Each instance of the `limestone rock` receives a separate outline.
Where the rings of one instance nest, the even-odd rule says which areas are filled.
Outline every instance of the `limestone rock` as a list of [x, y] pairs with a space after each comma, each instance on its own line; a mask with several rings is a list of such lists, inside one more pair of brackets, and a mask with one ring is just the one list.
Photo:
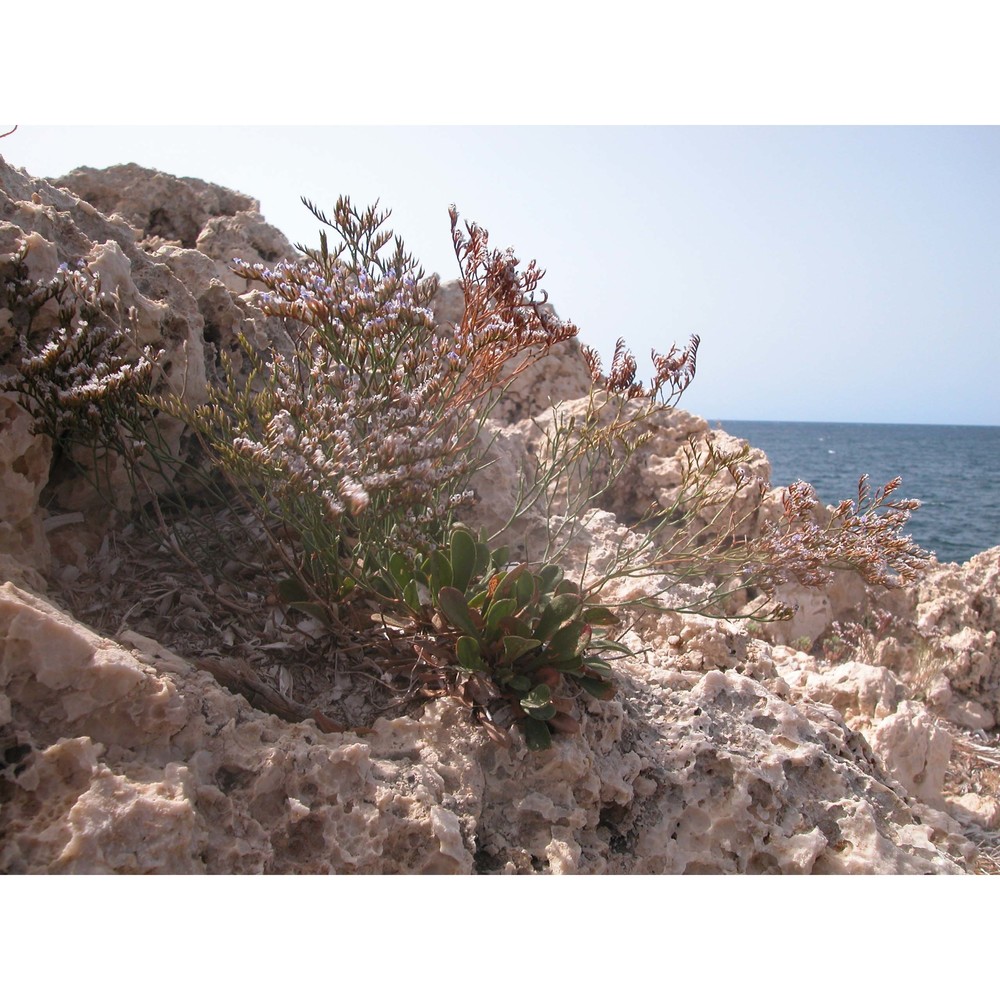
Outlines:
[[1000, 802], [994, 797], [986, 796], [975, 793], [967, 793], [950, 800], [949, 811], [955, 816], [962, 819], [968, 824], [977, 826], [988, 831], [995, 831], [1000, 830]]
[[[11, 255], [27, 242], [26, 262], [31, 279], [47, 282], [62, 263], [84, 262], [101, 276], [103, 290], [117, 292], [125, 309], [136, 309], [135, 348], [152, 343], [165, 352], [161, 365], [168, 387], [196, 405], [205, 398], [208, 379], [217, 372], [222, 355], [235, 359], [237, 373], [245, 367], [238, 356], [237, 335], [242, 333], [259, 346], [286, 343], [286, 335], [279, 322], [265, 318], [245, 293], [247, 282], [227, 279], [232, 255], [252, 261], [295, 253], [283, 236], [263, 221], [253, 199], [201, 181], [174, 178], [133, 165], [97, 170], [84, 168], [58, 180], [62, 189], [18, 171], [0, 159], [0, 255]], [[68, 511], [104, 503], [80, 477], [62, 482], [54, 499]], [[54, 307], [34, 324], [35, 347], [45, 342], [57, 319]], [[6, 319], [0, 322], [0, 365], [16, 348], [16, 340]], [[164, 417], [162, 429], [166, 440], [179, 450], [182, 429]], [[123, 215], [138, 227], [154, 223], [146, 232], [165, 237], [143, 243]], [[108, 218], [69, 187], [94, 198], [104, 211], [121, 213]], [[204, 248], [227, 257], [215, 260], [194, 247], [199, 240]]]
[[267, 223], [257, 210], [251, 211], [244, 210], [232, 215], [225, 215], [208, 218], [198, 236], [196, 246], [198, 251], [214, 262], [217, 276], [227, 289], [238, 294], [248, 291], [253, 283], [234, 274], [230, 266], [236, 257], [251, 264], [296, 259], [298, 253], [279, 230]]
[[0, 399], [0, 523], [0, 568], [4, 579], [17, 581], [33, 587], [44, 587], [43, 576], [49, 568], [50, 553], [38, 502], [42, 490], [48, 479], [52, 443], [47, 438], [32, 434], [32, 419], [9, 394], [1, 394]]
[[772, 651], [773, 660], [793, 699], [805, 699], [833, 707], [851, 727], [866, 737], [892, 776], [913, 796], [936, 807], [943, 807], [943, 787], [952, 745], [951, 736], [921, 704], [905, 699], [905, 687], [896, 675], [886, 668], [853, 661], [837, 664], [819, 661], [803, 652], [777, 646]]
[[1000, 546], [978, 554], [963, 565], [946, 564], [929, 573], [916, 589], [915, 617], [918, 635], [923, 639], [940, 677], [945, 679], [950, 690], [956, 697], [955, 712], [978, 714], [986, 729], [994, 725], [988, 720], [1000, 718], [1000, 642], [996, 639], [1000, 628]]
[[53, 186], [69, 189], [79, 198], [106, 216], [118, 215], [144, 235], [177, 242], [183, 247], [194, 248], [205, 224], [217, 216], [233, 216], [243, 211], [259, 212], [259, 202], [229, 189], [194, 178], [179, 178], [132, 163], [100, 169], [82, 167], [52, 181]]
[[[26, 244], [28, 249], [25, 261], [30, 277], [43, 282], [53, 277], [60, 263], [75, 267], [82, 261], [101, 276], [102, 291], [118, 293], [124, 310], [135, 309], [132, 352], [154, 343], [166, 352], [162, 367], [168, 384], [178, 392], [186, 390], [195, 403], [203, 397], [206, 385], [202, 318], [191, 295], [169, 270], [136, 245], [134, 232], [120, 220], [105, 218], [87, 203], [40, 180], [30, 178], [0, 160], [0, 252], [7, 256]], [[41, 347], [59, 319], [54, 311], [47, 315], [43, 310], [33, 327], [33, 347]], [[83, 503], [80, 480], [64, 485], [60, 499], [70, 509], [77, 509]], [[167, 440], [179, 432], [163, 421]], [[15, 344], [8, 344], [8, 351], [17, 349]]]
[[872, 748], [885, 763], [890, 774], [914, 797], [935, 806], [944, 806], [943, 788], [952, 748], [952, 737], [920, 703], [902, 700], [893, 714], [878, 721], [874, 727], [871, 739]]
[[807, 640], [811, 644], [826, 632], [834, 622], [852, 621], [873, 604], [869, 588], [858, 574], [850, 571], [836, 570], [830, 583], [821, 590], [806, 587], [794, 582], [786, 583], [777, 589], [776, 595], [779, 600], [796, 610], [794, 616], [788, 620], [769, 623], [764, 631], [768, 639], [777, 644], [788, 644]]
[[953, 634], [966, 625], [984, 631], [1000, 631], [1000, 545], [976, 555], [964, 564], [938, 564], [916, 588], [918, 602], [917, 613], [919, 623], [923, 628], [934, 627]]
[[811, 656], [779, 645], [773, 649], [773, 657], [780, 673], [793, 690], [812, 700], [831, 705], [849, 722], [872, 722], [883, 719], [894, 713], [904, 697], [904, 689], [898, 678], [885, 668], [851, 661], [839, 664], [823, 666]]
[[42, 600], [7, 584], [0, 588], [0, 636], [3, 640], [1, 734], [17, 751], [0, 777], [5, 787], [0, 818], [0, 870], [10, 873], [389, 872], [949, 872], [962, 868], [918, 821], [867, 750], [835, 717], [783, 703], [751, 679], [713, 670], [686, 687], [662, 662], [625, 680], [625, 699], [588, 707], [581, 737], [562, 739], [540, 758], [517, 743], [510, 751], [486, 740], [448, 699], [428, 705], [420, 719], [381, 720], [370, 735], [321, 734], [312, 723], [290, 724], [255, 711], [195, 668], [134, 633], [132, 651], [93, 634]]
[[944, 717], [968, 729], [992, 729], [1000, 715], [1000, 644], [997, 640], [1000, 617], [997, 598], [1000, 591], [1000, 546], [978, 554], [963, 565], [934, 563], [919, 584], [900, 590], [866, 594], [853, 614], [844, 613], [843, 620], [857, 620], [866, 612], [883, 610], [895, 618], [894, 634], [884, 638], [868, 636], [872, 659], [896, 672], [911, 689], [927, 699]]
[[[704, 463], [711, 451], [740, 456], [743, 443], [709, 427], [706, 421], [679, 409], [643, 415], [640, 401], [629, 401], [622, 415], [600, 392], [596, 396], [565, 400], [506, 427], [501, 420], [488, 423], [481, 440], [485, 443], [493, 440], [492, 464], [472, 482], [482, 501], [472, 518], [491, 533], [501, 528], [518, 495], [529, 495], [537, 483], [536, 468], [547, 463], [555, 440], [565, 449], [568, 427], [582, 427], [593, 419], [604, 429], [617, 420], [635, 420], [635, 434], [649, 434], [649, 440], [638, 447], [624, 464], [618, 445], [615, 453], [576, 459], [560, 458], [568, 470], [555, 493], [531, 515], [518, 519], [501, 540], [519, 552], [529, 551], [537, 559], [546, 548], [564, 550], [571, 537], [578, 551], [587, 551], [591, 580], [600, 574], [594, 569], [602, 559], [607, 564], [615, 551], [641, 548], [650, 510], [658, 504], [660, 511], [674, 508], [676, 517], [686, 516], [685, 532], [705, 545], [724, 533], [715, 520], [728, 526], [736, 522], [739, 533], [756, 534], [759, 487], [769, 474], [769, 463], [761, 451], [750, 448], [741, 461], [747, 480], [737, 488], [728, 471], [719, 471], [710, 488], [718, 499], [693, 513], [674, 502], [691, 462]], [[670, 581], [667, 566], [661, 584], [677, 591], [678, 606], [702, 607], [713, 591], [711, 583], [701, 580]], [[601, 558], [587, 525], [602, 512], [611, 514], [617, 524], [606, 537], [606, 553]], [[730, 596], [735, 611], [746, 599]], [[611, 475], [612, 464], [622, 467], [617, 477]], [[564, 557], [572, 561], [572, 548]], [[724, 518], [718, 515], [724, 502]]]
[[3, 639], [4, 730], [23, 751], [18, 764], [3, 773], [6, 790], [0, 821], [0, 870], [11, 872], [158, 872], [165, 873], [295, 871], [469, 871], [472, 865], [455, 812], [443, 805], [459, 778], [443, 746], [436, 749], [430, 769], [425, 766], [420, 724], [407, 720], [379, 727], [376, 754], [369, 743], [349, 736], [323, 736], [311, 723], [291, 727], [248, 709], [245, 702], [219, 689], [211, 677], [136, 636], [145, 652], [134, 653], [98, 637], [37, 598], [6, 585], [0, 589], [0, 635]]

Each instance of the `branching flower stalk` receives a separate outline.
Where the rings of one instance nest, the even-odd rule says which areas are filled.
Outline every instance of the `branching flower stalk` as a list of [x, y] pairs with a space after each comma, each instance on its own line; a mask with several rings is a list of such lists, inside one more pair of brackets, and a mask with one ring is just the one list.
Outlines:
[[355, 586], [369, 587], [392, 551], [426, 555], [446, 537], [457, 512], [472, 500], [467, 481], [484, 459], [473, 447], [484, 422], [505, 388], [523, 368], [577, 332], [539, 308], [535, 293], [543, 272], [532, 262], [522, 273], [513, 254], [489, 250], [486, 232], [473, 224], [461, 229], [452, 210], [453, 237], [467, 303], [462, 320], [453, 333], [437, 330], [429, 306], [437, 281], [426, 279], [401, 244], [384, 226], [388, 213], [372, 208], [360, 213], [342, 197], [330, 218], [306, 202], [318, 219], [336, 232], [342, 242], [331, 249], [324, 232], [318, 250], [303, 249], [303, 259], [275, 265], [235, 263], [236, 273], [265, 287], [257, 302], [265, 314], [285, 318], [294, 345], [290, 355], [256, 349], [245, 339], [240, 342], [250, 359], [250, 377], [241, 385], [230, 370], [205, 405], [192, 409], [179, 400], [164, 404], [191, 426], [261, 516], [279, 547], [290, 569], [325, 603], [334, 603]]
[[[120, 465], [128, 474], [146, 450], [148, 416], [139, 399], [151, 389], [160, 355], [147, 347], [139, 351], [133, 344], [134, 311], [125, 310], [117, 294], [102, 290], [100, 278], [81, 260], [74, 268], [64, 262], [48, 281], [31, 281], [25, 261], [28, 249], [26, 242], [5, 264], [0, 290], [0, 308], [9, 312], [18, 336], [10, 355], [17, 361], [13, 371], [0, 377], [0, 391], [17, 393], [34, 420], [34, 431], [52, 439], [58, 456], [67, 454], [101, 492], [106, 492], [116, 466]], [[116, 464], [115, 457], [127, 460]]]
[[565, 414], [559, 403], [552, 407], [548, 421], [532, 420], [543, 442], [534, 452], [530, 469], [522, 469], [513, 510], [501, 531], [505, 531], [527, 511], [540, 508], [550, 531], [546, 548], [539, 561], [557, 561], [573, 543], [583, 524], [584, 514], [604, 495], [628, 467], [636, 451], [653, 438], [652, 416], [673, 407], [695, 376], [699, 338], [694, 335], [683, 352], [674, 345], [666, 355], [651, 352], [655, 373], [648, 386], [636, 381], [637, 363], [621, 338], [617, 343], [609, 375], [603, 375], [599, 354], [587, 345], [581, 348], [593, 378], [586, 409], [581, 416]]
[[[126, 325], [132, 317], [123, 315], [117, 296], [102, 292], [99, 277], [91, 272], [81, 260], [74, 269], [64, 262], [50, 280], [40, 283], [30, 281], [25, 263], [28, 248], [25, 243], [9, 262], [9, 272], [0, 291], [0, 307], [9, 310], [19, 333], [17, 348], [21, 360], [16, 374], [3, 377], [3, 390], [17, 392], [28, 401], [35, 418], [35, 432], [59, 441], [78, 436], [116, 436], [115, 422], [123, 406], [132, 405], [137, 390], [148, 386], [155, 359], [148, 349], [134, 362], [125, 361], [122, 349], [129, 333]], [[55, 328], [40, 349], [32, 342], [39, 315], [49, 305], [56, 311]]]
[[17, 338], [4, 349], [0, 391], [15, 393], [33, 419], [35, 432], [47, 436], [54, 444], [53, 468], [68, 462], [91, 486], [109, 510], [144, 521], [182, 562], [204, 579], [218, 555], [213, 526], [201, 523], [188, 497], [198, 494], [200, 508], [227, 509], [234, 501], [215, 475], [178, 452], [176, 437], [166, 435], [160, 403], [166, 398], [158, 385], [165, 379], [160, 365], [163, 352], [137, 346], [135, 310], [125, 308], [118, 293], [103, 290], [100, 275], [83, 261], [61, 264], [48, 280], [31, 279], [25, 262], [29, 249], [25, 241], [17, 252], [0, 261], [0, 316], [8, 314]]
[[[762, 509], [769, 486], [748, 471], [749, 445], [734, 451], [721, 450], [710, 439], [690, 440], [681, 452], [681, 478], [667, 506], [651, 505], [599, 571], [587, 576], [586, 593], [600, 595], [611, 580], [647, 578], [655, 585], [639, 602], [657, 609], [769, 620], [791, 617], [795, 609], [774, 599], [775, 589], [792, 581], [808, 587], [825, 587], [835, 570], [856, 570], [868, 583], [890, 587], [912, 582], [926, 569], [927, 556], [902, 530], [919, 502], [891, 497], [901, 484], [898, 478], [872, 494], [866, 476], [861, 478], [857, 501], [845, 500], [829, 514], [821, 510], [810, 485], [796, 482], [784, 492], [781, 517], [766, 521]], [[545, 427], [536, 422], [545, 441], [534, 457], [533, 478], [519, 491], [517, 514], [534, 507], [544, 509], [549, 532], [543, 561], [558, 561], [586, 526], [588, 512], [624, 471], [637, 449], [650, 440], [648, 421], [657, 408], [649, 404], [649, 391], [633, 385], [636, 363], [619, 341], [610, 377], [597, 382], [618, 392], [593, 391], [583, 420], [562, 417], [556, 408]], [[680, 357], [676, 347], [669, 357], [673, 363], [657, 367], [685, 381], [666, 382], [675, 401], [693, 376], [697, 341]], [[696, 595], [677, 587], [682, 584], [696, 585]]]
[[888, 587], [915, 581], [927, 567], [927, 556], [902, 531], [912, 512], [919, 507], [919, 501], [892, 497], [902, 483], [899, 476], [873, 492], [867, 475], [859, 479], [857, 500], [843, 500], [828, 517], [817, 516], [818, 501], [813, 488], [807, 483], [797, 482], [788, 487], [783, 496], [783, 515], [779, 520], [764, 525], [760, 534], [747, 548], [748, 564], [767, 582], [779, 583], [791, 578], [806, 586], [823, 587], [831, 581], [833, 569], [849, 569], [859, 573], [867, 583]]

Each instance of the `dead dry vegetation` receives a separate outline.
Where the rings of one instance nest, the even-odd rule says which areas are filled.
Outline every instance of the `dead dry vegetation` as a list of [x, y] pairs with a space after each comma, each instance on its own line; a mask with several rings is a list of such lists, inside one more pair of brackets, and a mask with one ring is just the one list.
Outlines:
[[[242, 554], [250, 568], [257, 539], [254, 518], [238, 519], [232, 510], [218, 513], [213, 519], [219, 565], [226, 564], [227, 576], [214, 577], [210, 567], [187, 565], [165, 543], [134, 522], [108, 530], [82, 572], [76, 565], [65, 566], [53, 577], [53, 590], [71, 614], [101, 634], [125, 641], [131, 629], [156, 641], [214, 675], [218, 681], [257, 708], [292, 722], [312, 718], [324, 731], [365, 730], [378, 718], [414, 713], [433, 691], [434, 677], [413, 671], [413, 650], [407, 654], [371, 607], [368, 631], [357, 631], [347, 640], [342, 631], [293, 610], [277, 598], [275, 581], [247, 568], [241, 573], [235, 568]], [[356, 609], [355, 622], [365, 609]]]

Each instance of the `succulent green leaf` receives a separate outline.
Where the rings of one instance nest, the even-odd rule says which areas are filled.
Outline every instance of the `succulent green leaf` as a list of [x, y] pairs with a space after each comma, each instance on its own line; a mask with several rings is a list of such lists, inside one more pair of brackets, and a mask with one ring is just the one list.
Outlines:
[[464, 529], [455, 529], [452, 534], [451, 541], [451, 562], [452, 576], [451, 585], [465, 594], [476, 571], [477, 553], [477, 544], [471, 533]]
[[459, 637], [456, 643], [456, 653], [460, 666], [469, 671], [486, 670], [486, 665], [482, 658], [478, 640], [467, 634]]
[[546, 723], [529, 716], [524, 721], [525, 737], [528, 748], [533, 751], [540, 751], [550, 749], [552, 744], [550, 731]]
[[614, 687], [612, 683], [606, 680], [590, 677], [585, 675], [575, 678], [582, 688], [594, 697], [600, 700], [609, 700], [613, 697], [614, 691]]
[[558, 713], [555, 705], [549, 704], [548, 705], [530, 708], [525, 709], [529, 717], [544, 721], [551, 719]]
[[515, 674], [506, 682], [506, 686], [518, 692], [526, 692], [530, 690], [531, 686], [531, 681], [528, 676], [521, 674]]
[[551, 690], [549, 686], [545, 684], [539, 684], [533, 688], [527, 696], [520, 701], [521, 706], [527, 710], [534, 708], [540, 708], [551, 704]]
[[411, 579], [403, 588], [403, 597], [404, 601], [411, 610], [419, 613], [421, 609], [421, 605], [416, 581]]
[[576, 676], [583, 674], [584, 665], [582, 656], [578, 655], [568, 659], [558, 661], [553, 664], [560, 673]]
[[505, 546], [501, 546], [491, 553], [491, 563], [494, 570], [499, 570], [509, 562], [509, 547]]
[[600, 605], [596, 605], [585, 608], [582, 615], [582, 620], [590, 625], [605, 626], [619, 625], [621, 620], [606, 607]]
[[575, 583], [569, 580], [563, 579], [556, 585], [555, 590], [556, 595], [571, 594], [579, 594], [579, 586]]
[[613, 676], [613, 671], [609, 664], [599, 657], [587, 657], [583, 662], [583, 666], [588, 670], [604, 678], [609, 678]]
[[451, 623], [465, 634], [479, 638], [481, 634], [473, 620], [464, 593], [452, 587], [444, 587], [438, 593], [437, 600], [441, 610]]
[[527, 572], [527, 566], [522, 564], [515, 567], [505, 574], [503, 578], [498, 585], [494, 594], [494, 601], [502, 599], [515, 598], [517, 583], [522, 575]]
[[498, 623], [498, 629], [501, 634], [507, 636], [518, 636], [525, 639], [533, 638], [532, 631], [530, 624], [521, 618], [512, 616], [507, 616]]
[[554, 590], [557, 585], [562, 581], [564, 573], [561, 567], [555, 564], [548, 564], [542, 568], [538, 575], [541, 585], [541, 589], [543, 593], [548, 593]]
[[[446, 586], [450, 586], [454, 583], [451, 563], [447, 556], [439, 550], [433, 550], [430, 555], [428, 561], [430, 584], [432, 591], [437, 591]], [[459, 589], [464, 592], [465, 587]]]
[[547, 650], [550, 659], [557, 660], [570, 659], [583, 653], [588, 646], [592, 632], [591, 627], [581, 622], [572, 622], [562, 628], [549, 640]]
[[502, 583], [506, 575], [506, 571], [500, 570], [492, 573], [486, 583], [487, 595], [488, 602], [496, 597]]
[[582, 605], [579, 598], [572, 594], [563, 594], [555, 597], [549, 602], [542, 613], [534, 631], [534, 636], [544, 642], [550, 639], [576, 615]]
[[503, 646], [504, 650], [503, 661], [509, 663], [533, 649], [537, 648], [542, 644], [539, 640], [532, 638], [526, 638], [516, 635], [505, 635], [503, 638]]
[[412, 578], [411, 568], [408, 564], [406, 559], [399, 553], [393, 553], [390, 557], [388, 564], [388, 568], [391, 575], [401, 590], [405, 590], [406, 586], [411, 582]]
[[590, 648], [597, 650], [618, 652], [627, 655], [633, 655], [633, 651], [628, 647], [620, 643], [605, 639], [593, 639], [590, 644]]
[[491, 553], [488, 545], [481, 541], [476, 543], [476, 555], [475, 562], [474, 577], [478, 578], [484, 574], [489, 570], [491, 563]]
[[539, 589], [534, 575], [529, 572], [525, 572], [517, 578], [515, 589], [515, 597], [519, 608], [524, 608], [533, 605], [537, 600], [539, 593]]
[[495, 596], [487, 611], [485, 629], [488, 636], [492, 639], [498, 631], [501, 620], [510, 615], [517, 609], [517, 603], [515, 599], [509, 598], [497, 600]]

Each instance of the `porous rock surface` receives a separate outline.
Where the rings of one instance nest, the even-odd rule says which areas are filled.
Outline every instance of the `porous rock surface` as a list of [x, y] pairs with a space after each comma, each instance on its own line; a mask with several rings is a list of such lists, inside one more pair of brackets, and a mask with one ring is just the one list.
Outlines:
[[320, 733], [312, 722], [292, 725], [248, 708], [243, 700], [219, 688], [212, 678], [142, 636], [126, 633], [121, 644], [99, 637], [37, 596], [6, 583], [0, 590], [0, 636], [3, 640], [1, 721], [7, 742], [0, 869], [7, 872], [146, 873], [252, 872], [469, 873], [474, 871], [631, 872], [958, 872], [862, 741], [833, 712], [789, 705], [750, 678], [716, 669], [700, 674], [651, 663], [626, 681], [622, 700], [593, 706], [578, 739], [560, 741], [545, 755], [502, 749], [467, 724], [456, 705], [440, 700], [422, 716], [379, 722], [368, 736]]
[[[427, 704], [420, 716], [377, 720], [370, 732], [322, 732], [314, 721], [291, 723], [255, 709], [193, 664], [136, 631], [101, 637], [60, 609], [50, 581], [69, 560], [90, 558], [102, 535], [91, 523], [65, 543], [76, 515], [50, 514], [83, 493], [66, 487], [45, 493], [51, 456], [46, 443], [28, 433], [25, 413], [8, 396], [0, 401], [0, 660], [0, 872], [579, 873], [775, 872], [786, 873], [963, 872], [974, 859], [968, 830], [987, 827], [1000, 813], [988, 795], [946, 795], [950, 735], [928, 703], [914, 701], [903, 678], [908, 646], [882, 646], [884, 664], [852, 662], [835, 665], [735, 623], [673, 613], [647, 617], [635, 626], [646, 652], [620, 667], [619, 692], [611, 702], [586, 702], [579, 736], [558, 737], [551, 751], [530, 754], [517, 736], [509, 750], [489, 740], [458, 702], [445, 698]], [[221, 277], [219, 254], [265, 259], [281, 242], [262, 247], [256, 202], [216, 186], [133, 167], [77, 171], [51, 185], [0, 162], [0, 256], [30, 240], [29, 266], [44, 280], [64, 260], [84, 259], [100, 266], [139, 313], [143, 340], [171, 351], [171, 379], [198, 398], [221, 350], [232, 350], [238, 330], [258, 339], [280, 335], [253, 305], [254, 292]], [[937, 696], [996, 711], [997, 549], [961, 567], [943, 567], [897, 604], [952, 652]], [[587, 517], [582, 537], [597, 565], [628, 538], [628, 507], [671, 487], [679, 444], [691, 434], [713, 434], [702, 421], [677, 411], [659, 428], [616, 495]], [[583, 396], [585, 367], [577, 346], [569, 345], [509, 413], [493, 485], [508, 490], [541, 413], [556, 400]], [[814, 613], [815, 636], [830, 624], [833, 605]], [[485, 495], [482, 515], [500, 511], [503, 497]], [[0, 317], [0, 346], [14, 336], [8, 317]], [[622, 599], [635, 583], [615, 583]]]
[[118, 215], [136, 229], [140, 235], [178, 242], [189, 250], [195, 247], [205, 227], [210, 221], [235, 216], [242, 212], [259, 212], [259, 202], [243, 194], [194, 178], [178, 178], [132, 163], [101, 169], [82, 167], [52, 181], [56, 187], [67, 189], [106, 216]]

